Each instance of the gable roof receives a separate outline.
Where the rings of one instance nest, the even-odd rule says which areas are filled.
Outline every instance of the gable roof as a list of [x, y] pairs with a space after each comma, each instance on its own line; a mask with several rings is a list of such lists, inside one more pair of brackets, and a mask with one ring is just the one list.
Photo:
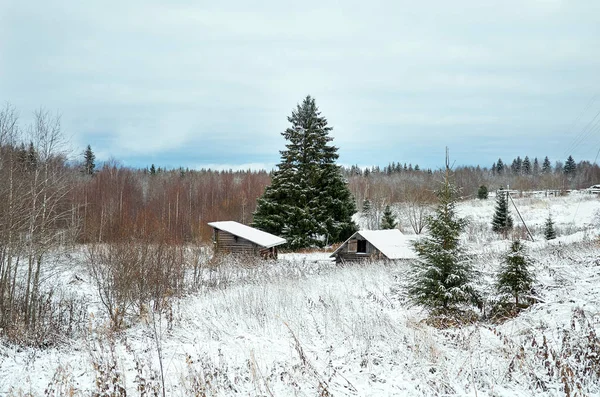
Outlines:
[[256, 229], [234, 221], [222, 221], [218, 222], [212, 222], [207, 224], [215, 229], [219, 229], [245, 239], [263, 247], [269, 248], [286, 243], [286, 239], [284, 239], [266, 232]]
[[362, 230], [355, 233], [332, 253], [331, 257], [335, 256], [349, 241], [358, 235], [368, 241], [389, 259], [413, 259], [418, 257], [412, 247], [412, 240], [407, 237], [397, 229], [392, 229], [390, 230]]

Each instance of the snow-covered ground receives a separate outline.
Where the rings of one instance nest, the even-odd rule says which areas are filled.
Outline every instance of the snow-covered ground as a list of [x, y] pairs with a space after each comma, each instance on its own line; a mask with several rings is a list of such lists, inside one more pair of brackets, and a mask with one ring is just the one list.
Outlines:
[[[282, 254], [279, 261], [253, 266], [233, 263], [212, 271], [212, 283], [174, 302], [171, 309], [159, 317], [147, 315], [119, 334], [110, 334], [95, 291], [77, 253], [52, 266], [45, 281], [85, 299], [90, 313], [87, 333], [46, 350], [20, 347], [0, 342], [0, 395], [89, 395], [105, 387], [108, 392], [124, 387], [128, 395], [149, 395], [160, 388], [160, 351], [167, 395], [348, 396], [528, 396], [584, 395], [600, 395], [600, 302], [600, 247], [598, 243], [600, 200], [594, 196], [574, 195], [554, 198], [523, 198], [514, 200], [537, 242], [526, 244], [535, 262], [537, 303], [504, 324], [485, 319], [468, 326], [440, 329], [426, 324], [427, 312], [410, 305], [405, 292], [408, 263], [391, 264], [373, 263], [337, 267], [328, 257], [329, 253]], [[481, 273], [479, 288], [489, 299], [494, 299], [493, 278], [508, 243], [489, 231], [495, 200], [460, 202], [459, 212], [472, 220], [464, 239], [469, 250], [476, 255], [476, 267]], [[541, 230], [550, 212], [560, 237], [551, 243], [544, 242]], [[514, 209], [510, 208], [516, 225], [520, 223]]]

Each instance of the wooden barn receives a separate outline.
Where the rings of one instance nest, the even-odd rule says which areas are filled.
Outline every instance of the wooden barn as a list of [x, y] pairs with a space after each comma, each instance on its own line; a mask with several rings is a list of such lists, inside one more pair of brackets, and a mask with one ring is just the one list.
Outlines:
[[400, 260], [413, 259], [417, 257], [416, 253], [412, 247], [412, 241], [396, 229], [390, 230], [362, 230], [355, 233], [330, 255], [335, 258], [337, 263], [344, 262], [368, 260]]
[[213, 228], [213, 242], [215, 254], [238, 254], [254, 256], [260, 256], [264, 258], [277, 258], [277, 246], [286, 243], [285, 239], [279, 237], [234, 221], [209, 222], [208, 225]]

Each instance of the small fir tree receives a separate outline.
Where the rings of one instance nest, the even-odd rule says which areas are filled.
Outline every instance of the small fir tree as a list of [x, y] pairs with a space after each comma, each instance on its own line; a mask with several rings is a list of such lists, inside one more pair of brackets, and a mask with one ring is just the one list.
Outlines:
[[554, 223], [552, 219], [550, 214], [549, 214], [545, 224], [544, 233], [545, 239], [548, 240], [552, 240], [556, 238], [556, 233], [554, 227]]
[[452, 310], [458, 305], [478, 301], [478, 296], [472, 285], [474, 274], [470, 261], [460, 243], [459, 237], [466, 225], [466, 220], [457, 216], [455, 208], [456, 198], [458, 191], [454, 184], [450, 183], [449, 176], [447, 171], [445, 181], [438, 193], [439, 203], [435, 211], [435, 215], [427, 218], [429, 236], [417, 241], [414, 246], [419, 259], [414, 263], [411, 284], [408, 291], [411, 298], [415, 303], [433, 309]]
[[152, 164], [150, 168], [150, 175], [156, 175], [156, 171], [157, 172], [154, 164]]
[[487, 186], [483, 185], [481, 185], [478, 190], [478, 191], [477, 195], [478, 199], [484, 200], [488, 199], [488, 196], [489, 194]]
[[515, 304], [519, 306], [519, 296], [530, 291], [534, 282], [534, 276], [530, 268], [532, 261], [526, 253], [524, 245], [518, 240], [512, 242], [510, 250], [503, 260], [503, 263], [497, 276], [497, 288], [500, 293], [504, 293], [512, 295], [515, 299]]
[[396, 217], [393, 213], [389, 205], [386, 205], [383, 215], [381, 223], [380, 228], [384, 230], [389, 229], [393, 229], [397, 227]]
[[87, 145], [87, 147], [83, 154], [84, 157], [84, 161], [83, 168], [82, 172], [87, 175], [93, 175], [95, 170], [95, 155], [92, 150], [90, 145]]
[[505, 233], [513, 227], [513, 222], [512, 218], [509, 213], [508, 207], [507, 194], [509, 193], [503, 190], [498, 190], [496, 198], [496, 204], [495, 211], [492, 222], [492, 231], [499, 233]]
[[31, 170], [36, 169], [38, 164], [38, 154], [33, 144], [33, 142], [30, 142], [27, 154], [26, 169]]
[[21, 143], [17, 151], [17, 159], [18, 161], [21, 166], [26, 168], [27, 165], [28, 153], [24, 143]]
[[366, 221], [365, 227], [368, 229], [372, 229], [376, 228], [376, 222], [375, 218], [376, 218], [375, 210], [372, 203], [369, 199], [365, 199], [363, 203], [361, 217], [363, 219]]
[[363, 202], [362, 212], [366, 214], [370, 213], [370, 212], [372, 209], [372, 205], [370, 200], [369, 199], [365, 199]]

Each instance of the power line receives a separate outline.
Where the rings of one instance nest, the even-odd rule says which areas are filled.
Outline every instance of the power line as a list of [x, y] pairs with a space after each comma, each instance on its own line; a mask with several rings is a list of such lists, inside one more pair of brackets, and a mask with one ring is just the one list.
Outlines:
[[594, 117], [586, 126], [575, 140], [564, 153], [564, 157], [570, 154], [588, 138], [589, 138], [590, 134], [600, 123], [600, 119], [597, 118], [600, 116], [600, 108]]
[[[570, 135], [574, 130], [577, 124], [595, 101], [598, 96], [598, 94], [594, 94], [587, 103], [583, 110], [576, 118], [569, 128], [566, 135]], [[577, 139], [578, 137], [574, 138]]]

